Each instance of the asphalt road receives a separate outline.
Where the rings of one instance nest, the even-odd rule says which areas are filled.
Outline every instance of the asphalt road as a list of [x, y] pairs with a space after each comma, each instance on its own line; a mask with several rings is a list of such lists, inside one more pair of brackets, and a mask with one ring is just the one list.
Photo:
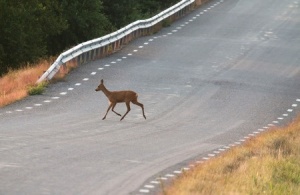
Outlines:
[[[206, 156], [214, 151], [221, 151], [229, 146], [236, 145], [270, 127], [283, 125], [289, 122], [299, 113], [300, 101], [300, 17], [300, 0], [239, 0], [227, 0], [223, 1], [212, 1], [152, 36], [144, 37], [134, 41], [118, 52], [106, 58], [82, 66], [73, 71], [64, 81], [51, 85], [43, 95], [30, 97], [9, 106], [0, 109], [0, 194], [136, 194], [153, 193], [160, 187], [152, 181], [158, 176], [172, 177], [170, 173]], [[110, 112], [105, 120], [101, 120], [108, 106], [106, 98], [102, 92], [94, 92], [102, 78], [106, 86], [110, 90], [132, 89], [139, 94], [139, 101], [144, 104], [147, 121], [143, 117], [140, 107], [132, 105], [132, 109], [123, 121], [119, 121], [120, 117]], [[125, 104], [118, 104], [114, 110], [124, 114], [126, 110]]]

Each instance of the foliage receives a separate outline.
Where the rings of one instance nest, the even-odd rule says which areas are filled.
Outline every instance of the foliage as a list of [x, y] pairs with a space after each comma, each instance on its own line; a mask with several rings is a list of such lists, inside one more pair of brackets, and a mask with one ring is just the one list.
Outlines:
[[47, 87], [48, 83], [49, 82], [41, 82], [41, 83], [31, 86], [28, 88], [28, 94], [31, 95], [40, 95], [44, 92], [46, 87]]
[[51, 0], [28, 0], [24, 1], [14, 0], [0, 0], [0, 76], [12, 69], [16, 69], [29, 63], [34, 62], [41, 58], [61, 53], [64, 50], [82, 42], [105, 35], [136, 20], [149, 17], [179, 1], [177, 0], [164, 0], [166, 1], [152, 0], [139, 1], [131, 0]]

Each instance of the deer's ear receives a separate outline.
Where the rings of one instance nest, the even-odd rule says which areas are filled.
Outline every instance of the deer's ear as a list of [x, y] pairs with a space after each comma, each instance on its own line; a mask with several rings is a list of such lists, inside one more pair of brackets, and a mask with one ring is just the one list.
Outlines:
[[103, 84], [103, 79], [101, 79], [101, 84]]

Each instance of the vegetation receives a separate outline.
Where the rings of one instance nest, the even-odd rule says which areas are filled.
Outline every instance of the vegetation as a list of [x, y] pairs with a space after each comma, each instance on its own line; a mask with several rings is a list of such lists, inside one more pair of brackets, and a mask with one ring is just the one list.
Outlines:
[[283, 194], [300, 194], [300, 116], [296, 121], [286, 127], [274, 129], [248, 141], [245, 145], [233, 148], [218, 157], [197, 166], [191, 171], [185, 173], [178, 177], [171, 186], [164, 190], [164, 194], [176, 195], [205, 194]]
[[24, 1], [14, 0], [0, 0], [0, 76], [8, 72], [12, 69], [17, 69], [24, 66], [24, 64], [33, 63], [37, 61], [41, 58], [45, 59], [51, 56], [61, 53], [66, 49], [88, 40], [105, 35], [130, 23], [136, 20], [145, 18], [155, 14], [164, 9], [178, 2], [180, 0], [168, 0], [164, 1], [154, 0], [137, 1], [131, 0], [35, 0], [28, 0]]
[[40, 95], [44, 92], [46, 87], [47, 87], [48, 83], [49, 82], [44, 81], [44, 82], [39, 83], [29, 87], [28, 90], [28, 94], [31, 95]]
[[[178, 2], [180, 0], [167, 0], [162, 2], [158, 0], [147, 0], [140, 2], [129, 0], [85, 0], [81, 1], [77, 0], [28, 0], [24, 1], [12, 0], [0, 0], [0, 108], [25, 97], [30, 94], [41, 94], [45, 86], [36, 86], [35, 83], [42, 74], [54, 60], [52, 56], [56, 56], [65, 50], [82, 42], [98, 37], [102, 36], [122, 27], [136, 20], [150, 17]], [[73, 64], [68, 63], [68, 67], [64, 68], [55, 76], [54, 80], [61, 80], [70, 70], [74, 68]]]

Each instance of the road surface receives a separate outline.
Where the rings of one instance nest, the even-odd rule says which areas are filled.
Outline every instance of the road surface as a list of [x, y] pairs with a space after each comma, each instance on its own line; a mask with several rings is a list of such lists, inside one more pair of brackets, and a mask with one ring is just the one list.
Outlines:
[[[300, 0], [243, 0], [213, 0], [156, 34], [135, 40], [118, 52], [106, 58], [83, 65], [72, 72], [64, 81], [51, 85], [43, 95], [29, 97], [24, 100], [0, 109], [0, 194], [135, 194], [154, 193], [160, 186], [152, 182], [159, 176], [170, 175], [185, 166], [212, 153], [240, 143], [249, 138], [273, 126], [280, 126], [289, 122], [299, 113], [300, 101], [300, 35]], [[139, 93], [139, 101], [144, 104], [147, 121], [143, 117], [140, 107], [132, 105], [131, 110], [123, 121], [119, 121], [120, 117], [111, 112], [108, 113], [106, 120], [102, 120], [108, 106], [107, 100], [103, 93], [94, 91], [102, 78], [109, 90], [119, 90], [130, 89]], [[115, 110], [124, 114], [126, 110], [125, 104], [117, 104]]]

